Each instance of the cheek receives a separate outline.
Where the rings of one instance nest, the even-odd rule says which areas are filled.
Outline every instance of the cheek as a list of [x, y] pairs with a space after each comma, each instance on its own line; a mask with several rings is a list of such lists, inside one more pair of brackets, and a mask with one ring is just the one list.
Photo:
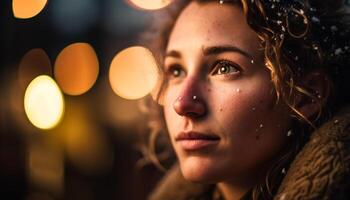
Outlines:
[[282, 133], [286, 126], [286, 113], [282, 112], [276, 105], [276, 95], [272, 92], [273, 86], [267, 81], [259, 81], [254, 84], [254, 82], [243, 84], [239, 87], [229, 90], [222, 90], [218, 93], [216, 95], [221, 97], [216, 99], [218, 107], [213, 111], [218, 123], [219, 132], [223, 133], [223, 137], [231, 155], [240, 155], [235, 158], [238, 159], [247, 166], [252, 166], [258, 163], [262, 163], [272, 158], [281, 150], [286, 139]]
[[261, 119], [268, 116], [263, 116], [272, 111], [275, 104], [275, 97], [272, 92], [272, 86], [266, 81], [246, 81], [248, 82], [243, 82], [235, 87], [228, 87], [219, 91], [212, 95], [213, 97], [212, 102], [214, 103], [210, 106], [213, 108], [212, 111], [214, 113], [221, 123], [226, 125], [228, 129], [242, 129], [246, 130], [247, 127], [251, 128], [252, 126], [257, 127], [262, 123]]

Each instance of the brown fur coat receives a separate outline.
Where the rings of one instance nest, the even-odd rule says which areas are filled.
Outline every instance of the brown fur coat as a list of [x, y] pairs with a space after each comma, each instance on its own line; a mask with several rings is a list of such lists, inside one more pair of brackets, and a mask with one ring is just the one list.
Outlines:
[[[324, 124], [316, 131], [312, 134], [309, 141], [296, 157], [281, 184], [277, 194], [274, 199], [279, 200], [346, 200], [350, 199], [350, 106], [341, 112], [328, 122]], [[178, 166], [174, 166], [166, 175], [149, 198], [149, 200], [208, 200], [213, 199], [213, 185], [204, 185], [191, 183], [185, 180], [181, 174]]]

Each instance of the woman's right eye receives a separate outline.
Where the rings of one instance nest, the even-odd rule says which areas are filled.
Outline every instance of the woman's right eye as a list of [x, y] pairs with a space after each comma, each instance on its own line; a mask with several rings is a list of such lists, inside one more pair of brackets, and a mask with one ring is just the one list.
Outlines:
[[185, 73], [183, 69], [182, 70], [181, 66], [175, 65], [170, 67], [169, 67], [167, 71], [167, 75], [171, 78], [177, 78], [182, 76], [186, 74]]

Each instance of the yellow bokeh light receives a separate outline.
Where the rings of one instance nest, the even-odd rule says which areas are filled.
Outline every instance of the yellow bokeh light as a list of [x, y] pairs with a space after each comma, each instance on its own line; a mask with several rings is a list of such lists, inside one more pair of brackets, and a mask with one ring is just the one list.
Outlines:
[[163, 8], [169, 5], [172, 1], [173, 0], [129, 0], [130, 4], [142, 9], [151, 10], [155, 10]]
[[47, 3], [47, 0], [13, 0], [12, 5], [14, 15], [16, 18], [25, 19], [31, 18], [35, 16], [41, 12], [44, 8]]
[[155, 59], [152, 53], [148, 49], [139, 46], [135, 46], [126, 49], [116, 55], [111, 64], [109, 74], [109, 78], [111, 86], [114, 92], [121, 97], [127, 99], [138, 99], [143, 97], [150, 93], [157, 83], [158, 71], [158, 67]]
[[24, 104], [25, 112], [28, 118], [33, 125], [41, 129], [50, 129], [55, 127], [59, 122], [63, 115], [64, 109], [64, 101], [63, 96], [58, 86], [52, 78], [46, 75], [41, 75], [34, 79], [29, 85], [26, 90], [24, 98]]
[[92, 46], [86, 43], [75, 43], [66, 47], [58, 56], [55, 63], [54, 74], [58, 84], [64, 93], [71, 95], [80, 95], [88, 91], [94, 84], [98, 76], [99, 70], [99, 64], [97, 56]]
[[26, 88], [31, 81], [36, 77], [40, 75], [51, 75], [51, 64], [50, 60], [48, 56], [44, 50], [39, 48], [37, 48], [29, 51], [23, 56], [19, 65], [18, 72], [18, 78], [20, 85], [22, 88]]

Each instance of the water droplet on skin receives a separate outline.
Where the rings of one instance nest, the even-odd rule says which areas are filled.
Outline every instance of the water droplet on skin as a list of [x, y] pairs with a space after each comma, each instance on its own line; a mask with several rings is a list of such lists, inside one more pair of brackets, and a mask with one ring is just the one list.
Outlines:
[[253, 106], [252, 111], [255, 111], [257, 109], [254, 107]]
[[287, 133], [287, 137], [289, 137], [293, 134], [292, 131], [293, 130], [289, 130]]
[[259, 127], [262, 128], [263, 128], [263, 124], [260, 124]]
[[254, 60], [252, 58], [251, 63], [254, 64]]
[[196, 100], [197, 98], [197, 96], [193, 96], [193, 99]]
[[338, 124], [339, 122], [339, 120], [335, 120], [334, 123], [334, 124]]
[[236, 92], [239, 93], [242, 91], [238, 88], [237, 90], [236, 88]]

